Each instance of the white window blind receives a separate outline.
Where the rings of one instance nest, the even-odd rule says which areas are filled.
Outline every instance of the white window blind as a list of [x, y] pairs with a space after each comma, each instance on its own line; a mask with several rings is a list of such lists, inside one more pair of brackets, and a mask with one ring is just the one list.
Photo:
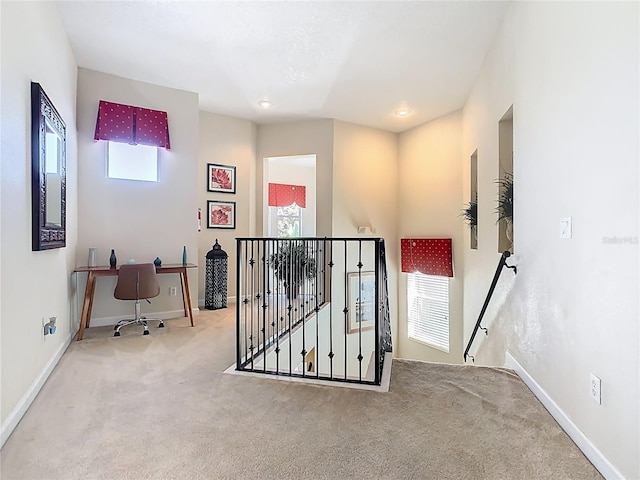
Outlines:
[[449, 353], [449, 278], [444, 276], [435, 276], [418, 273], [409, 273], [408, 278], [408, 337], [442, 350]]

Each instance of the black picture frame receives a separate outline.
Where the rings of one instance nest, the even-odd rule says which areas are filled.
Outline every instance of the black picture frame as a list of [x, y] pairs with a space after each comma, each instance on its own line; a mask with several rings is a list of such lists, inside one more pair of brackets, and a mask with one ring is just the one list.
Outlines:
[[32, 156], [31, 171], [32, 207], [32, 251], [38, 251], [66, 247], [66, 126], [61, 116], [39, 83], [31, 82], [31, 150]]
[[208, 163], [207, 166], [207, 191], [211, 192], [235, 194], [236, 192], [236, 166], [218, 164]]
[[207, 203], [207, 228], [216, 229], [236, 229], [236, 202], [230, 201], [208, 200]]

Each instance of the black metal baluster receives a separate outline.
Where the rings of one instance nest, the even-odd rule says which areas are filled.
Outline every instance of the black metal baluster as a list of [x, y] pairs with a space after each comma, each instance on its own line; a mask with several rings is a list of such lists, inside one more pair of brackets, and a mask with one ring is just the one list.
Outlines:
[[258, 294], [262, 296], [262, 325], [261, 329], [263, 346], [262, 347], [263, 371], [266, 372], [267, 360], [267, 340], [269, 332], [268, 327], [268, 296], [266, 292], [267, 290], [267, 279], [266, 258], [267, 260], [266, 244], [266, 240], [261, 240], [259, 244], [259, 251], [261, 251], [261, 266], [258, 268], [262, 268], [261, 283]]
[[[248, 332], [248, 305], [249, 301], [247, 297], [248, 293], [248, 281], [249, 269], [245, 267], [246, 271], [244, 278], [244, 292], [243, 298], [244, 320], [244, 357], [245, 359], [244, 363], [246, 368], [248, 361], [248, 347], [249, 343]], [[244, 261], [245, 265], [248, 265], [248, 242], [247, 242], [244, 249], [245, 257]]]
[[240, 299], [242, 298], [241, 283], [241, 277], [244, 271], [241, 264], [242, 246], [242, 241], [238, 238], [237, 243], [236, 272], [237, 272], [236, 283], [236, 293], [237, 297], [236, 306], [236, 370], [240, 370], [241, 365], [241, 306], [240, 308], [241, 303]]
[[380, 356], [380, 345], [382, 336], [381, 333], [379, 319], [379, 313], [381, 309], [380, 296], [380, 269], [382, 261], [381, 260], [381, 246], [379, 241], [375, 241], [375, 307], [375, 353], [374, 355], [376, 360], [375, 369], [375, 381], [376, 385], [380, 385], [380, 378], [382, 363]]
[[344, 364], [344, 379], [347, 380], [348, 365], [347, 361], [348, 355], [348, 349], [347, 345], [348, 341], [348, 333], [349, 319], [348, 315], [349, 311], [348, 306], [348, 278], [347, 267], [348, 247], [347, 240], [344, 240], [344, 310], [343, 308], [344, 316]]
[[356, 320], [358, 323], [358, 354], [357, 359], [359, 363], [359, 382], [362, 382], [362, 362], [363, 358], [362, 351], [362, 322], [363, 310], [362, 287], [362, 240], [358, 240], [358, 262], [357, 266], [358, 270], [358, 296], [356, 299], [356, 303], [354, 306], [355, 310]]
[[[319, 240], [314, 243], [316, 263], [315, 264], [316, 268], [314, 278], [313, 280], [315, 308], [314, 307], [316, 322], [316, 331], [315, 350], [314, 363], [315, 361], [316, 378], [318, 378], [320, 374], [318, 358], [320, 353], [319, 350], [319, 287], [318, 277], [320, 272], [319, 267], [319, 261], [322, 251]], [[322, 270], [324, 270], [324, 261], [322, 264]]]
[[[330, 360], [330, 379], [333, 379], [333, 360], [334, 356], [333, 347], [333, 309], [331, 304], [329, 307], [329, 331], [330, 347], [330, 351], [328, 355]], [[333, 259], [333, 242], [331, 242], [331, 251], [329, 257], [329, 277], [328, 288], [326, 285], [326, 279], [324, 284], [328, 291], [332, 293], [333, 266], [334, 266]], [[327, 240], [325, 237], [325, 253], [326, 251]], [[332, 295], [330, 299], [332, 301]], [[326, 294], [325, 297], [326, 300]]]
[[249, 284], [250, 312], [250, 334], [249, 338], [250, 344], [249, 349], [251, 357], [251, 370], [254, 370], [254, 341], [255, 337], [254, 328], [254, 313], [255, 309], [254, 300], [254, 290], [255, 272], [254, 267], [255, 263], [254, 256], [254, 239], [251, 242], [251, 257], [249, 261], [249, 271], [250, 273]]
[[[274, 278], [275, 300], [276, 307], [275, 308], [275, 321], [276, 325], [274, 334], [276, 335], [276, 374], [279, 375], [280, 332], [281, 332], [283, 318], [281, 313], [280, 292], [280, 284], [274, 268], [273, 274]], [[279, 250], [279, 245], [277, 241], [273, 239], [272, 244], [274, 258], [277, 258], [277, 254]]]

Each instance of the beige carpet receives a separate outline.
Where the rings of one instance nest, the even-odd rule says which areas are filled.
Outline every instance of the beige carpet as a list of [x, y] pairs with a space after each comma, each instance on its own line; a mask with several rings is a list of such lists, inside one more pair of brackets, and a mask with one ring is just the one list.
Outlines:
[[2, 480], [21, 479], [259, 479], [581, 479], [602, 478], [521, 381], [510, 371], [466, 366], [453, 366], [394, 360], [389, 393], [381, 393], [270, 380], [222, 373], [234, 360], [234, 308], [197, 315], [195, 328], [189, 327], [186, 319], [169, 320], [165, 329], [152, 328], [149, 337], [129, 329], [119, 338], [111, 337], [111, 328], [90, 328], [82, 342], [73, 342], [47, 383], [2, 450], [0, 471]]

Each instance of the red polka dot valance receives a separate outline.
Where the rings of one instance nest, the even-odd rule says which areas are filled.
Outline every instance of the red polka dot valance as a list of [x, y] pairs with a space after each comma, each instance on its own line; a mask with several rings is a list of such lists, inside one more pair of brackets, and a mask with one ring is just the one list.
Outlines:
[[292, 205], [295, 202], [300, 208], [306, 208], [306, 186], [271, 183], [269, 183], [268, 205], [271, 206], [284, 207]]
[[170, 150], [170, 144], [167, 113], [165, 112], [122, 104], [109, 102], [101, 100], [99, 104], [94, 140], [105, 140], [135, 145], [139, 144], [166, 148]]
[[406, 239], [401, 239], [401, 260], [402, 272], [412, 273], [419, 272], [428, 275], [433, 275], [453, 277], [452, 250], [452, 239], [437, 239], [425, 238], [419, 239], [408, 238]]

